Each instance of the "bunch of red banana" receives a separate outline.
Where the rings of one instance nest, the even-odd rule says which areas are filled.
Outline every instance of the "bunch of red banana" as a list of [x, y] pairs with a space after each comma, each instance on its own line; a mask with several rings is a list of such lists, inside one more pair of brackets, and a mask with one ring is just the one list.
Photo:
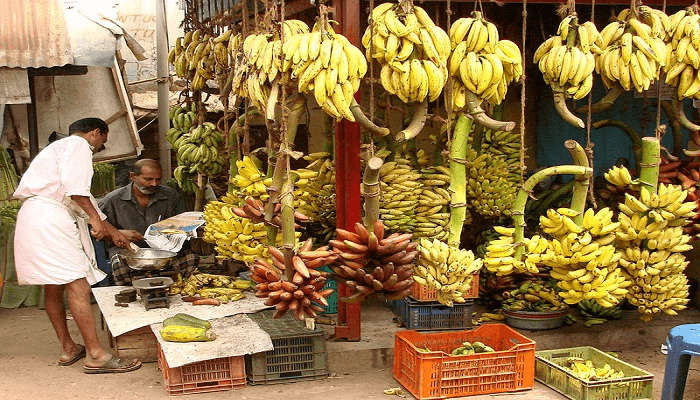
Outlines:
[[284, 254], [278, 248], [270, 246], [269, 252], [274, 263], [274, 267], [261, 259], [256, 259], [255, 263], [249, 267], [252, 273], [251, 279], [257, 283], [255, 296], [262, 298], [266, 298], [265, 305], [276, 307], [274, 318], [282, 317], [287, 311], [293, 312], [296, 319], [301, 320], [306, 317], [315, 318], [318, 312], [322, 312], [324, 308], [319, 305], [328, 306], [326, 298], [333, 293], [333, 289], [322, 289], [327, 280], [326, 273], [316, 269], [332, 263], [338, 258], [326, 245], [316, 250], [312, 250], [313, 241], [309, 238], [292, 257], [291, 261], [294, 271], [292, 281], [285, 281], [275, 267], [284, 272], [286, 268]]
[[[685, 151], [689, 158], [682, 160], [670, 160], [662, 155], [659, 170], [659, 182], [669, 184], [679, 185], [689, 192], [686, 201], [695, 201], [700, 210], [700, 193], [696, 189], [697, 185], [700, 184], [700, 150], [694, 150], [692, 151]], [[694, 235], [700, 234], [700, 212], [691, 218], [692, 222], [684, 227], [684, 233]], [[700, 146], [700, 132], [696, 132], [690, 135]]]
[[[236, 207], [232, 208], [232, 212], [236, 215], [240, 217], [249, 219], [256, 223], [264, 222], [265, 214], [265, 207], [264, 202], [249, 196], [245, 198], [245, 204], [241, 207]], [[275, 204], [274, 213], [271, 223], [278, 227], [281, 225], [281, 203]], [[309, 222], [309, 218], [303, 214], [295, 211], [294, 215], [295, 219], [295, 229], [301, 228], [297, 223]]]
[[339, 258], [336, 265], [331, 267], [337, 276], [346, 282], [346, 285], [354, 291], [352, 295], [340, 299], [347, 302], [355, 302], [364, 300], [368, 295], [375, 293], [383, 293], [387, 299], [392, 300], [403, 298], [410, 293], [413, 282], [412, 276], [414, 267], [413, 262], [418, 253], [416, 244], [411, 242], [412, 234], [402, 234], [394, 233], [384, 238], [384, 224], [377, 219], [372, 231], [368, 231], [362, 223], [355, 223], [355, 233], [340, 228], [336, 229], [337, 239], [329, 241]]

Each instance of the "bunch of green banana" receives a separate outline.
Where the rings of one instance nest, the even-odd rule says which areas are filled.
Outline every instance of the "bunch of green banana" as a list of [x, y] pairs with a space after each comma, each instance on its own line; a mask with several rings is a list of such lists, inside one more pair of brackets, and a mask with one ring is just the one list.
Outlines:
[[612, 307], [603, 307], [598, 302], [591, 300], [582, 300], [577, 305], [581, 314], [585, 317], [586, 321], [583, 323], [588, 327], [607, 322], [607, 320], [614, 319], [621, 319], [622, 315], [622, 309], [619, 304]]
[[397, 156], [394, 161], [383, 163], [379, 173], [381, 192], [379, 215], [389, 233], [400, 232], [412, 233], [417, 229], [416, 213], [422, 188], [420, 172], [414, 169], [409, 160]]
[[197, 187], [194, 182], [197, 180], [196, 174], [189, 172], [189, 167], [183, 166], [179, 166], [174, 169], [173, 173], [173, 177], [175, 182], [180, 189], [185, 193], [194, 193], [197, 191]]
[[295, 182], [295, 192], [294, 197], [296, 210], [310, 218], [310, 224], [315, 227], [309, 230], [316, 239], [316, 242], [325, 243], [332, 238], [335, 232], [336, 223], [335, 214], [335, 168], [329, 152], [320, 152], [307, 155], [303, 158], [311, 163], [305, 168], [292, 171], [301, 178]]
[[600, 209], [597, 213], [592, 209], [586, 210], [583, 216], [583, 223], [579, 225], [573, 221], [579, 212], [568, 208], [549, 209], [546, 215], [540, 216], [540, 228], [551, 237], [548, 248], [537, 260], [551, 268], [550, 276], [558, 281], [557, 286], [562, 290], [559, 294], [567, 304], [575, 304], [584, 299], [594, 300], [604, 307], [611, 307], [619, 303], [625, 296], [631, 283], [618, 266], [620, 258], [614, 243], [617, 231], [621, 226], [619, 222], [612, 223], [613, 212], [607, 208]]
[[182, 167], [191, 174], [196, 172], [208, 175], [217, 175], [223, 168], [225, 161], [218, 151], [218, 147], [223, 140], [223, 135], [219, 132], [214, 124], [209, 122], [204, 123], [190, 130], [190, 132], [181, 136], [173, 143], [173, 147], [177, 149], [177, 155], [178, 165]]
[[515, 257], [516, 250], [519, 245], [515, 244], [514, 239], [514, 228], [510, 227], [494, 226], [493, 228], [500, 236], [494, 239], [490, 240], [486, 246], [486, 253], [484, 257], [484, 264], [489, 272], [495, 273], [498, 276], [508, 275], [514, 273], [539, 273], [537, 263], [541, 261], [541, 255], [548, 249], [548, 241], [543, 237], [535, 235], [531, 238], [524, 237], [522, 244], [525, 250], [521, 259]]
[[600, 32], [602, 53], [596, 58], [596, 70], [600, 75], [606, 87], [610, 89], [618, 85], [628, 92], [633, 87], [640, 93], [648, 89], [653, 82], [658, 79], [661, 68], [666, 64], [667, 57], [665, 41], [670, 24], [669, 16], [660, 11], [642, 5], [637, 14], [629, 9], [622, 10], [614, 21], [609, 24]]
[[482, 153], [503, 158], [506, 165], [508, 181], [514, 186], [519, 184], [520, 180], [520, 136], [519, 132], [485, 129], [482, 136], [481, 149]]
[[[241, 96], [247, 97], [258, 110], [266, 110], [267, 105], [273, 83], [278, 79], [285, 83], [292, 82], [291, 69], [292, 59], [287, 59], [285, 52], [284, 62], [281, 62], [282, 45], [278, 34], [265, 33], [249, 34], [244, 40], [242, 47], [247, 69], [245, 84], [241, 86]], [[309, 33], [309, 27], [302, 21], [290, 19], [283, 22], [283, 33], [285, 37], [285, 47], [297, 35]]]
[[652, 194], [642, 189], [638, 198], [626, 192], [624, 203], [619, 204], [619, 214], [620, 228], [617, 234], [617, 245], [620, 258], [620, 263], [633, 283], [627, 295], [627, 300], [638, 308], [643, 320], [650, 321], [656, 313], [663, 312], [672, 316], [684, 308], [688, 302], [688, 282], [684, 272], [688, 262], [682, 253], [691, 249], [690, 236], [683, 233], [683, 228], [696, 212], [696, 202], [684, 202], [688, 193], [679, 186], [660, 184], [657, 193]]
[[670, 29], [667, 30], [670, 40], [666, 45], [667, 55], [666, 63], [664, 70], [666, 74], [665, 82], [677, 88], [678, 99], [691, 98], [700, 99], [700, 10], [697, 5], [693, 5], [670, 16]]
[[435, 239], [446, 241], [448, 236], [450, 194], [447, 190], [450, 180], [449, 169], [442, 166], [424, 168], [420, 172], [421, 176], [419, 181], [422, 186], [418, 200], [415, 217], [416, 225], [413, 232], [415, 238], [424, 238]]
[[342, 35], [335, 33], [330, 24], [317, 22], [310, 33], [303, 33], [291, 36], [284, 44], [282, 50], [284, 57], [282, 72], [291, 72], [291, 78], [296, 80], [299, 93], [313, 94], [320, 107], [328, 114], [337, 120], [344, 118], [354, 122], [355, 118], [350, 108], [354, 100], [354, 95], [359, 89], [361, 80], [367, 72], [367, 63], [361, 50], [354, 46]]
[[566, 360], [566, 364], [560, 365], [578, 378], [588, 382], [600, 381], [605, 380], [621, 378], [625, 376], [623, 371], [615, 371], [609, 364], [605, 363], [603, 367], [595, 367], [591, 360], [587, 360], [577, 357], [570, 357]]
[[488, 346], [481, 342], [476, 341], [472, 343], [467, 342], [463, 342], [460, 346], [454, 349], [450, 353], [450, 355], [468, 355], [484, 353], [491, 353], [495, 351], [492, 347]]
[[242, 160], [236, 160], [237, 170], [237, 174], [230, 178], [230, 182], [237, 188], [236, 193], [231, 193], [231, 203], [237, 205], [243, 203], [245, 197], [250, 196], [265, 202], [270, 197], [267, 193], [267, 188], [272, 182], [272, 178], [266, 178], [265, 173], [260, 170], [254, 159], [250, 156], [244, 156]]
[[[481, 12], [473, 11], [470, 18], [461, 18], [452, 23], [449, 34], [452, 50], [448, 65], [452, 94], [451, 102], [453, 111], [459, 111], [467, 109], [474, 115], [475, 120], [481, 124], [496, 129], [500, 129], [484, 113], [481, 104], [484, 100], [493, 105], [500, 104], [505, 97], [508, 85], [519, 80], [523, 72], [521, 51], [516, 44], [508, 40], [499, 40], [499, 34], [495, 25], [484, 18]], [[515, 124], [509, 123], [506, 130], [512, 130]]]
[[494, 156], [488, 153], [477, 154], [473, 149], [468, 149], [467, 156], [467, 197], [471, 208], [481, 215], [491, 217], [500, 217], [509, 210], [515, 200], [518, 187], [509, 179], [510, 175], [507, 162], [501, 157]]
[[447, 80], [447, 62], [450, 52], [450, 42], [447, 33], [435, 24], [423, 8], [416, 6], [406, 7], [401, 4], [387, 2], [377, 6], [372, 10], [370, 23], [362, 38], [362, 43], [366, 50], [367, 59], [376, 59], [382, 67], [380, 77], [383, 88], [388, 92], [395, 95], [405, 103], [435, 101], [439, 96]]
[[169, 119], [170, 117], [172, 127], [167, 131], [166, 138], [174, 150], [177, 151], [178, 149], [175, 145], [176, 141], [183, 135], [187, 133], [191, 130], [193, 124], [197, 122], [196, 106], [193, 101], [190, 106], [190, 110], [187, 109], [187, 106], [183, 107], [177, 105], [170, 108], [169, 113]]
[[566, 304], [562, 302], [558, 295], [553, 283], [551, 281], [535, 280], [529, 280], [522, 283], [520, 287], [504, 293], [504, 300], [501, 307], [506, 311], [523, 311], [536, 312], [559, 311], [565, 310], [568, 308]]
[[465, 303], [465, 294], [471, 291], [474, 274], [481, 270], [482, 260], [475, 257], [472, 251], [452, 247], [437, 239], [430, 240], [422, 237], [418, 246], [419, 254], [418, 264], [414, 271], [413, 279], [417, 283], [437, 291], [437, 301], [448, 306], [452, 306], [454, 302]]
[[565, 99], [570, 98], [578, 100], [589, 94], [593, 84], [593, 72], [595, 68], [595, 54], [601, 53], [602, 38], [594, 24], [590, 20], [580, 25], [576, 16], [569, 15], [560, 22], [557, 33], [542, 43], [534, 53], [533, 60], [538, 66], [543, 75], [544, 80], [552, 89], [554, 97], [554, 105], [556, 110], [565, 121], [580, 128], [584, 129], [585, 125], [582, 120], [569, 111]]

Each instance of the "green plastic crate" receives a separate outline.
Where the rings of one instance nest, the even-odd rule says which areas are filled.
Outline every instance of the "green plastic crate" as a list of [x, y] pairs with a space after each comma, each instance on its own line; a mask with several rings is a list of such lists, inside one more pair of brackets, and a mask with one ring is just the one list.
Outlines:
[[270, 335], [274, 347], [272, 351], [253, 354], [245, 357], [247, 379], [251, 385], [285, 383], [306, 380], [325, 379], [328, 375], [326, 345], [325, 340], [325, 332], [318, 325], [315, 330], [308, 330], [302, 321], [297, 321], [288, 312], [284, 317], [277, 319], [272, 318], [273, 310], [265, 310], [248, 316]]
[[[646, 371], [629, 364], [593, 347], [584, 346], [579, 347], [541, 351], [536, 352], [536, 380], [557, 391], [572, 400], [632, 400], [651, 399], [653, 395], [653, 375]], [[598, 381], [585, 381], [576, 377], [562, 367], [568, 357], [579, 357], [586, 360], [590, 360], [597, 367], [601, 367], [607, 363], [616, 371], [622, 371], [625, 377]]]
[[[326, 309], [320, 314], [333, 314], [337, 313], [338, 302], [337, 283], [334, 279], [328, 278], [322, 290], [330, 289], [334, 289], [334, 291], [331, 295], [326, 298], [329, 306], [325, 306], [318, 304]], [[328, 267], [323, 267], [318, 270], [327, 272], [332, 273], [332, 270]]]

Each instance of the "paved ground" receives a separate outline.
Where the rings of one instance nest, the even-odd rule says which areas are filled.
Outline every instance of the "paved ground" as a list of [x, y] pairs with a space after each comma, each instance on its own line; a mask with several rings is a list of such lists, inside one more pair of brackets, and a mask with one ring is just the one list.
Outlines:
[[[2, 380], [2, 400], [48, 399], [55, 400], [80, 398], [89, 399], [166, 399], [167, 395], [162, 387], [162, 376], [153, 363], [144, 365], [139, 371], [125, 374], [95, 376], [83, 374], [79, 363], [71, 367], [60, 367], [56, 366], [57, 343], [48, 320], [43, 311], [36, 308], [24, 308], [17, 310], [0, 309], [0, 376]], [[382, 390], [400, 385], [392, 378], [391, 370], [386, 368], [364, 372], [342, 373], [342, 366], [327, 380], [268, 386], [249, 386], [233, 392], [198, 394], [193, 398], [202, 400], [231, 398], [238, 399], [251, 399], [320, 400], [381, 399], [390, 400], [395, 397], [383, 395]], [[629, 346], [622, 348], [618, 345], [604, 349], [617, 351], [623, 359], [655, 374], [655, 399], [660, 398], [665, 358], [658, 350], [659, 343], [656, 339], [636, 342], [637, 338], [631, 337]], [[700, 400], [700, 360], [693, 360], [684, 400]], [[515, 400], [528, 399], [565, 399], [551, 390], [538, 384], [534, 390], [518, 394], [497, 396]], [[617, 343], [626, 341], [626, 337], [616, 337], [621, 334], [626, 335], [625, 327], [636, 322], [616, 321], [607, 331], [591, 331], [591, 335], [596, 335], [597, 340], [615, 338]], [[578, 341], [577, 330], [564, 329], [559, 333], [551, 332], [534, 335], [540, 344], [544, 338], [568, 343], [567, 336]], [[700, 320], [698, 310], [689, 312], [686, 319]], [[68, 324], [77, 337], [77, 329], [72, 321]], [[474, 396], [474, 400], [488, 399], [495, 396]], [[351, 349], [354, 343], [343, 343], [342, 347]], [[347, 357], [351, 364], [353, 357]], [[348, 369], [355, 371], [361, 368]]]

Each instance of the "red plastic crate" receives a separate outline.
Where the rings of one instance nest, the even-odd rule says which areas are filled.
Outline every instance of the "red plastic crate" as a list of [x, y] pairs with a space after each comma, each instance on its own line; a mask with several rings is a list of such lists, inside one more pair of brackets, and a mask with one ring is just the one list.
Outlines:
[[[421, 333], [413, 330], [397, 332], [395, 337], [393, 377], [418, 399], [440, 399], [475, 395], [518, 391], [532, 389], [534, 385], [535, 367], [535, 342], [503, 324], [487, 324], [470, 331], [455, 331], [444, 333]], [[494, 348], [495, 352], [458, 356], [450, 356], [450, 352], [466, 341], [479, 341]], [[432, 351], [425, 353], [419, 352], [418, 348], [427, 348]]]
[[[431, 289], [423, 285], [414, 282], [412, 286], [412, 291], [409, 296], [415, 300], [420, 301], [437, 301], [437, 292], [435, 289]], [[478, 272], [473, 275], [472, 286], [469, 292], [465, 294], [464, 299], [479, 298], [479, 274]]]
[[163, 383], [166, 390], [170, 395], [201, 393], [209, 392], [224, 391], [246, 386], [246, 380], [244, 356], [225, 357], [197, 362], [174, 368], [169, 367], [160, 346], [158, 346], [158, 365], [163, 375]]

